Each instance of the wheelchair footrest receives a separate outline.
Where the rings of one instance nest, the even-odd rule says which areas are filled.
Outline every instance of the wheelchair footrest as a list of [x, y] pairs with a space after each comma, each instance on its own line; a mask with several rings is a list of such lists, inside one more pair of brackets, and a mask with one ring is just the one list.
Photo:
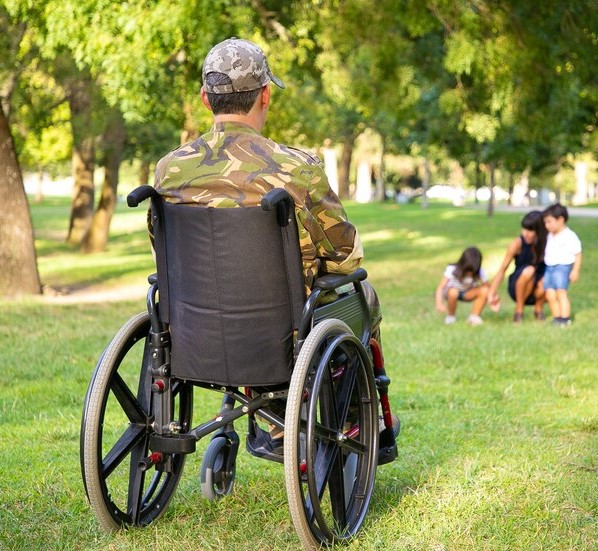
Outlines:
[[168, 436], [161, 436], [153, 433], [150, 437], [149, 447], [153, 451], [168, 454], [189, 454], [195, 452], [197, 439], [193, 435], [185, 434], [176, 434]]
[[250, 431], [247, 435], [246, 446], [247, 451], [253, 456], [281, 463], [283, 463], [283, 438], [272, 439], [269, 433], [257, 427], [254, 427], [254, 431]]
[[378, 454], [378, 465], [383, 465], [391, 462], [395, 460], [398, 456], [398, 449], [396, 443], [392, 445], [387, 447], [380, 447]]
[[398, 450], [396, 442], [396, 439], [400, 431], [400, 423], [399, 419], [395, 417], [393, 427], [385, 428], [380, 432], [379, 441], [378, 465], [383, 465], [394, 461], [398, 456]]

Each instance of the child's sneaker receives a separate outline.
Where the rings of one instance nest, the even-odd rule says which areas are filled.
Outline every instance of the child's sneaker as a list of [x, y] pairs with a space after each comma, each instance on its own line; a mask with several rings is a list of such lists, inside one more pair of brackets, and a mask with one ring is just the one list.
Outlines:
[[479, 315], [471, 314], [470, 314], [467, 320], [467, 324], [474, 326], [478, 326], [483, 324], [483, 320]]
[[572, 322], [570, 318], [555, 317], [552, 321], [552, 325], [558, 326], [561, 327], [565, 327], [570, 326]]
[[445, 325], [449, 325], [454, 324], [457, 320], [457, 318], [453, 315], [447, 315], [444, 320]]

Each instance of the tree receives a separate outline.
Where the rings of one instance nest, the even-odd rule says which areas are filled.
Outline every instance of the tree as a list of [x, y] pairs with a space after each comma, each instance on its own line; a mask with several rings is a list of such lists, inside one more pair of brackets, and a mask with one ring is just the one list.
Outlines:
[[81, 242], [82, 250], [87, 253], [100, 252], [104, 250], [107, 243], [110, 224], [117, 203], [117, 189], [119, 181], [119, 170], [126, 137], [125, 124], [122, 115], [118, 109], [113, 108], [109, 114], [106, 127], [102, 138], [104, 154], [104, 161], [105, 175], [98, 205], [94, 213], [89, 227]]
[[33, 230], [20, 168], [15, 152], [14, 143], [4, 111], [0, 108], [0, 195], [3, 199], [3, 220], [0, 226], [0, 263], [2, 267], [0, 274], [0, 295], [11, 296], [22, 294], [40, 294], [41, 290], [33, 238]]
[[0, 111], [0, 195], [4, 199], [3, 220], [0, 226], [0, 261], [2, 268], [0, 275], [0, 295], [13, 296], [21, 294], [41, 294], [41, 288], [34, 245], [33, 230], [21, 172], [8, 117], [10, 110], [12, 93], [21, 73], [30, 60], [30, 52], [22, 43], [27, 31], [27, 25], [13, 12], [9, 12], [4, 6], [0, 6], [0, 88], [2, 92]]
[[474, 140], [480, 155], [477, 160], [490, 166], [513, 165], [520, 169], [525, 164], [520, 157], [528, 155], [527, 163], [533, 172], [547, 166], [558, 167], [567, 153], [579, 150], [588, 126], [595, 127], [597, 114], [592, 106], [596, 104], [596, 79], [592, 66], [584, 60], [596, 58], [598, 41], [592, 30], [598, 25], [597, 14], [590, 0], [568, 4], [555, 0], [536, 5], [508, 0], [494, 3], [478, 2], [473, 7], [444, 0], [431, 5], [432, 14], [442, 25], [446, 36], [443, 63], [448, 74], [452, 75], [453, 83], [445, 88], [439, 99], [444, 110], [459, 117], [459, 128]]
[[95, 133], [93, 129], [92, 118], [93, 113], [92, 108], [93, 83], [89, 74], [76, 72], [65, 84], [67, 97], [71, 114], [70, 118], [73, 138], [72, 160], [73, 194], [67, 238], [67, 242], [72, 245], [80, 245], [89, 229], [93, 215], [94, 201], [95, 140]]

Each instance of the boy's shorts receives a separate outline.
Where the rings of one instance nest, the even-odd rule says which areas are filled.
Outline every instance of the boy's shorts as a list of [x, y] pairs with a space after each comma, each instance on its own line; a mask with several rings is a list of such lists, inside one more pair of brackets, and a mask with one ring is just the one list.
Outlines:
[[561, 265], [547, 266], [544, 275], [544, 289], [546, 290], [550, 289], [559, 290], [557, 289], [568, 290], [570, 282], [569, 277], [573, 267], [573, 263], [568, 265]]

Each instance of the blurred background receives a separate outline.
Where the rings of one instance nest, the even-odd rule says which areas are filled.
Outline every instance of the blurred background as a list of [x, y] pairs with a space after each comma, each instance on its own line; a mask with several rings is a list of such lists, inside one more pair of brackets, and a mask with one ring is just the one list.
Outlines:
[[84, 252], [104, 251], [116, 202], [138, 184], [151, 183], [156, 160], [172, 149], [209, 129], [210, 115], [200, 103], [201, 62], [212, 45], [232, 35], [252, 40], [264, 48], [273, 72], [286, 83], [286, 90], [275, 89], [270, 113], [264, 133], [275, 140], [310, 150], [322, 159], [333, 188], [343, 200], [409, 202], [450, 201], [456, 206], [479, 203], [492, 215], [495, 205], [535, 206], [560, 201], [571, 206], [597, 203], [598, 186], [596, 125], [598, 102], [598, 6], [595, 0], [562, 1], [346, 0], [132, 0], [126, 1], [94, 0], [1, 0], [0, 5], [0, 191], [7, 211], [0, 227], [0, 260], [6, 268], [0, 278], [0, 294], [37, 293], [35, 250], [28, 204], [58, 193], [72, 198], [66, 241]]

